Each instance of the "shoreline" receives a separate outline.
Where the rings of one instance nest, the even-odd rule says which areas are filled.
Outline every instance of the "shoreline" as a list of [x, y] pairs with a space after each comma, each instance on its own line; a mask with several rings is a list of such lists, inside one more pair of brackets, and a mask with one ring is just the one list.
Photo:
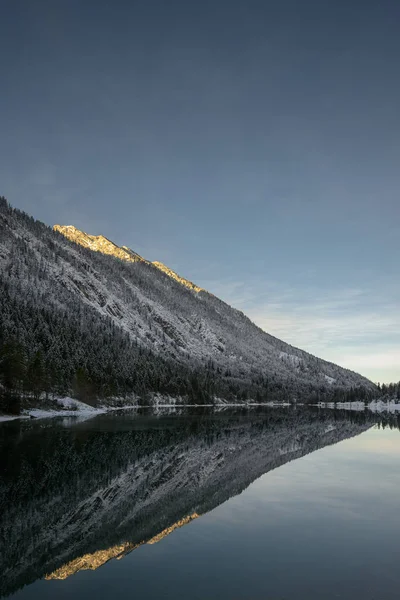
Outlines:
[[277, 403], [272, 402], [268, 403], [238, 403], [204, 404], [161, 404], [161, 403], [145, 405], [131, 405], [112, 407], [114, 406], [94, 408], [89, 407], [76, 410], [50, 409], [49, 410], [37, 408], [27, 409], [19, 415], [14, 415], [0, 414], [0, 422], [6, 422], [18, 419], [38, 419], [62, 417], [87, 417], [119, 411], [126, 410], [135, 410], [146, 409], [155, 411], [166, 408], [180, 409], [183, 408], [212, 408], [216, 409], [233, 408], [237, 407], [242, 408], [250, 407], [250, 408], [263, 406], [270, 407], [288, 407], [293, 405], [289, 403]]
[[69, 398], [57, 399], [59, 409], [45, 409], [39, 408], [25, 409], [20, 415], [0, 414], [0, 423], [8, 422], [19, 419], [23, 420], [32, 419], [44, 419], [62, 417], [94, 417], [98, 415], [119, 411], [147, 409], [155, 412], [165, 409], [206, 408], [213, 408], [220, 411], [231, 408], [253, 408], [262, 407], [275, 408], [308, 406], [316, 408], [361, 411], [368, 409], [372, 412], [400, 412], [400, 404], [393, 400], [385, 402], [379, 400], [368, 403], [360, 402], [340, 402], [336, 403], [330, 402], [324, 402], [308, 404], [302, 403], [276, 402], [256, 403], [252, 402], [240, 403], [227, 403], [220, 401], [214, 404], [190, 404], [164, 403], [158, 402], [144, 406], [136, 404], [121, 406], [105, 406], [93, 407], [79, 401]]

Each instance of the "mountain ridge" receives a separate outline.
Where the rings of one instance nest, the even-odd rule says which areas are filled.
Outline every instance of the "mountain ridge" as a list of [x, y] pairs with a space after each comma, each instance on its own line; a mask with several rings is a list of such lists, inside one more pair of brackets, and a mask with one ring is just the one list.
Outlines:
[[[0, 352], [6, 352], [11, 363], [23, 353], [25, 365], [24, 375], [9, 382], [9, 388], [17, 392], [27, 385], [36, 396], [44, 392], [72, 394], [84, 401], [89, 394], [96, 398], [138, 396], [144, 401], [147, 393], [157, 393], [209, 403], [218, 397], [231, 401], [302, 400], [307, 402], [320, 399], [335, 400], [369, 399], [376, 391], [374, 384], [364, 377], [292, 346], [267, 333], [250, 321], [246, 315], [204, 290], [197, 291], [196, 286], [168, 269], [150, 262], [126, 247], [120, 247], [103, 236], [90, 236], [72, 226], [51, 228], [9, 205], [5, 199], [0, 199]], [[0, 372], [0, 386], [10, 376]], [[37, 379], [37, 390], [32, 390], [33, 382]], [[38, 376], [28, 378], [28, 370]]]
[[114, 242], [101, 234], [97, 235], [88, 234], [72, 225], [65, 226], [57, 224], [53, 226], [53, 230], [60, 233], [72, 241], [97, 252], [110, 255], [128, 262], [143, 262], [147, 264], [151, 264], [156, 267], [181, 284], [196, 292], [207, 291], [181, 276], [160, 261], [149, 261], [137, 253], [127, 246], [119, 246]]

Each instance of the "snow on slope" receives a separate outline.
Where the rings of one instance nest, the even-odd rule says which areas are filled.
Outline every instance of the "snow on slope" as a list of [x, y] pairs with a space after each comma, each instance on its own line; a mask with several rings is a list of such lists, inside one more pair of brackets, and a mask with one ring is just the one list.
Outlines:
[[[126, 247], [120, 247], [103, 236], [91, 236], [71, 226], [57, 226], [55, 232], [39, 223], [21, 216], [20, 212], [0, 211], [0, 263], [4, 273], [22, 280], [27, 293], [39, 287], [41, 292], [57, 310], [68, 311], [69, 298], [74, 297], [94, 310], [102, 316], [111, 318], [117, 328], [123, 329], [138, 344], [156, 353], [182, 363], [198, 366], [209, 364], [223, 377], [227, 376], [245, 381], [257, 381], [260, 377], [281, 385], [291, 396], [303, 395], [314, 389], [325, 390], [334, 387], [345, 389], [361, 385], [372, 392], [375, 388], [371, 382], [357, 374], [315, 357], [291, 346], [264, 332], [241, 313], [159, 263], [153, 264]], [[29, 263], [25, 257], [29, 252]]]
[[[209, 327], [205, 319], [199, 319], [198, 324], [194, 325], [202, 340], [207, 349], [212, 349], [212, 352], [206, 352], [206, 354], [212, 354], [225, 353], [227, 349], [225, 343], [224, 336], [217, 333], [214, 328]], [[289, 346], [291, 352], [280, 350], [279, 357], [286, 367], [291, 371], [298, 371], [303, 366], [307, 371], [307, 366], [304, 361], [305, 356], [311, 356], [298, 351], [300, 355], [292, 353], [294, 349]], [[178, 275], [173, 271], [158, 261], [151, 263], [179, 283], [196, 292], [206, 291]], [[67, 228], [59, 229], [62, 233], [80, 244], [83, 237], [83, 240], [87, 234], [74, 230], [74, 236], [71, 237]], [[171, 315], [165, 315], [166, 319], [175, 330], [175, 333], [182, 347], [186, 344], [180, 336], [181, 327], [179, 323], [175, 322], [171, 323]], [[323, 377], [322, 382], [332, 384], [337, 380], [327, 372], [322, 372]], [[229, 355], [231, 361], [235, 361], [238, 354], [242, 356], [243, 352], [231, 351]], [[235, 318], [243, 321], [243, 317], [241, 313], [235, 311]], [[155, 319], [163, 319], [157, 312], [157, 307], [153, 305], [155, 312]], [[100, 244], [95, 247], [91, 247], [97, 251], [102, 252], [102, 246]], [[189, 346], [188, 351], [196, 353], [197, 349]], [[253, 353], [250, 347], [246, 353], [251, 356]], [[221, 302], [221, 308], [225, 309], [228, 306]], [[194, 336], [193, 326], [191, 328], [192, 340]], [[257, 330], [258, 336], [260, 337], [261, 330]], [[247, 329], [249, 323], [244, 323]], [[277, 362], [275, 359], [275, 369], [277, 366]], [[356, 382], [352, 380], [352, 386]], [[252, 324], [254, 329], [258, 329]], [[129, 259], [122, 258], [124, 261]], [[160, 311], [160, 307], [158, 307], [158, 312]], [[216, 312], [221, 315], [220, 311]], [[319, 367], [323, 367], [320, 363]], [[123, 246], [124, 250], [127, 247]], [[209, 294], [204, 294], [209, 297]], [[251, 333], [254, 334], [253, 330]], [[92, 238], [93, 236], [88, 236]], [[313, 373], [318, 375], [318, 373]]]
[[136, 262], [140, 261], [147, 262], [141, 256], [124, 246], [122, 248], [118, 246], [113, 242], [101, 235], [96, 236], [88, 234], [79, 230], [73, 226], [66, 226], [56, 225], [52, 228], [72, 241], [92, 250], [116, 257], [127, 262]]

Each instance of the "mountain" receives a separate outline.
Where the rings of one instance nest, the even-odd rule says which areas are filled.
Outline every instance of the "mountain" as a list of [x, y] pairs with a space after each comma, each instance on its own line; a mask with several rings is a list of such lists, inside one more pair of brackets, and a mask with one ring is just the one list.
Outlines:
[[120, 247], [104, 237], [90, 235], [70, 226], [55, 226], [54, 230], [11, 206], [2, 197], [0, 204], [0, 381], [4, 409], [14, 406], [15, 398], [23, 393], [37, 399], [53, 394], [74, 396], [93, 403], [100, 398], [137, 398], [144, 404], [156, 393], [182, 398], [185, 402], [206, 403], [221, 398], [233, 402], [251, 399], [257, 401], [273, 400], [366, 399], [376, 392], [375, 386], [366, 378], [293, 347], [261, 330], [243, 314], [158, 262], [152, 263], [125, 246]]
[[195, 414], [171, 418], [116, 416], [96, 417], [93, 421], [66, 427], [57, 421], [49, 428], [30, 422], [14, 422], [0, 428], [0, 535], [3, 551], [0, 555], [0, 596], [9, 594], [43, 576], [47, 579], [64, 579], [82, 569], [96, 569], [109, 560], [133, 551], [144, 543], [157, 543], [176, 529], [182, 527], [246, 489], [248, 485], [263, 474], [319, 449], [364, 432], [376, 422], [376, 417], [367, 413], [285, 409], [265, 410], [261, 413]]

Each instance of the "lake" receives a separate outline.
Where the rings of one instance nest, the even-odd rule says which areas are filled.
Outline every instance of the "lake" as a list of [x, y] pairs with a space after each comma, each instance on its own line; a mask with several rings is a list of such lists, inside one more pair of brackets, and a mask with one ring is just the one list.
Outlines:
[[173, 415], [121, 410], [81, 421], [79, 417], [7, 422], [0, 425], [0, 596], [24, 600], [107, 598], [271, 600], [398, 600], [400, 583], [399, 553], [400, 543], [400, 447], [399, 420], [396, 415], [304, 408], [263, 408], [219, 411], [192, 409]]

